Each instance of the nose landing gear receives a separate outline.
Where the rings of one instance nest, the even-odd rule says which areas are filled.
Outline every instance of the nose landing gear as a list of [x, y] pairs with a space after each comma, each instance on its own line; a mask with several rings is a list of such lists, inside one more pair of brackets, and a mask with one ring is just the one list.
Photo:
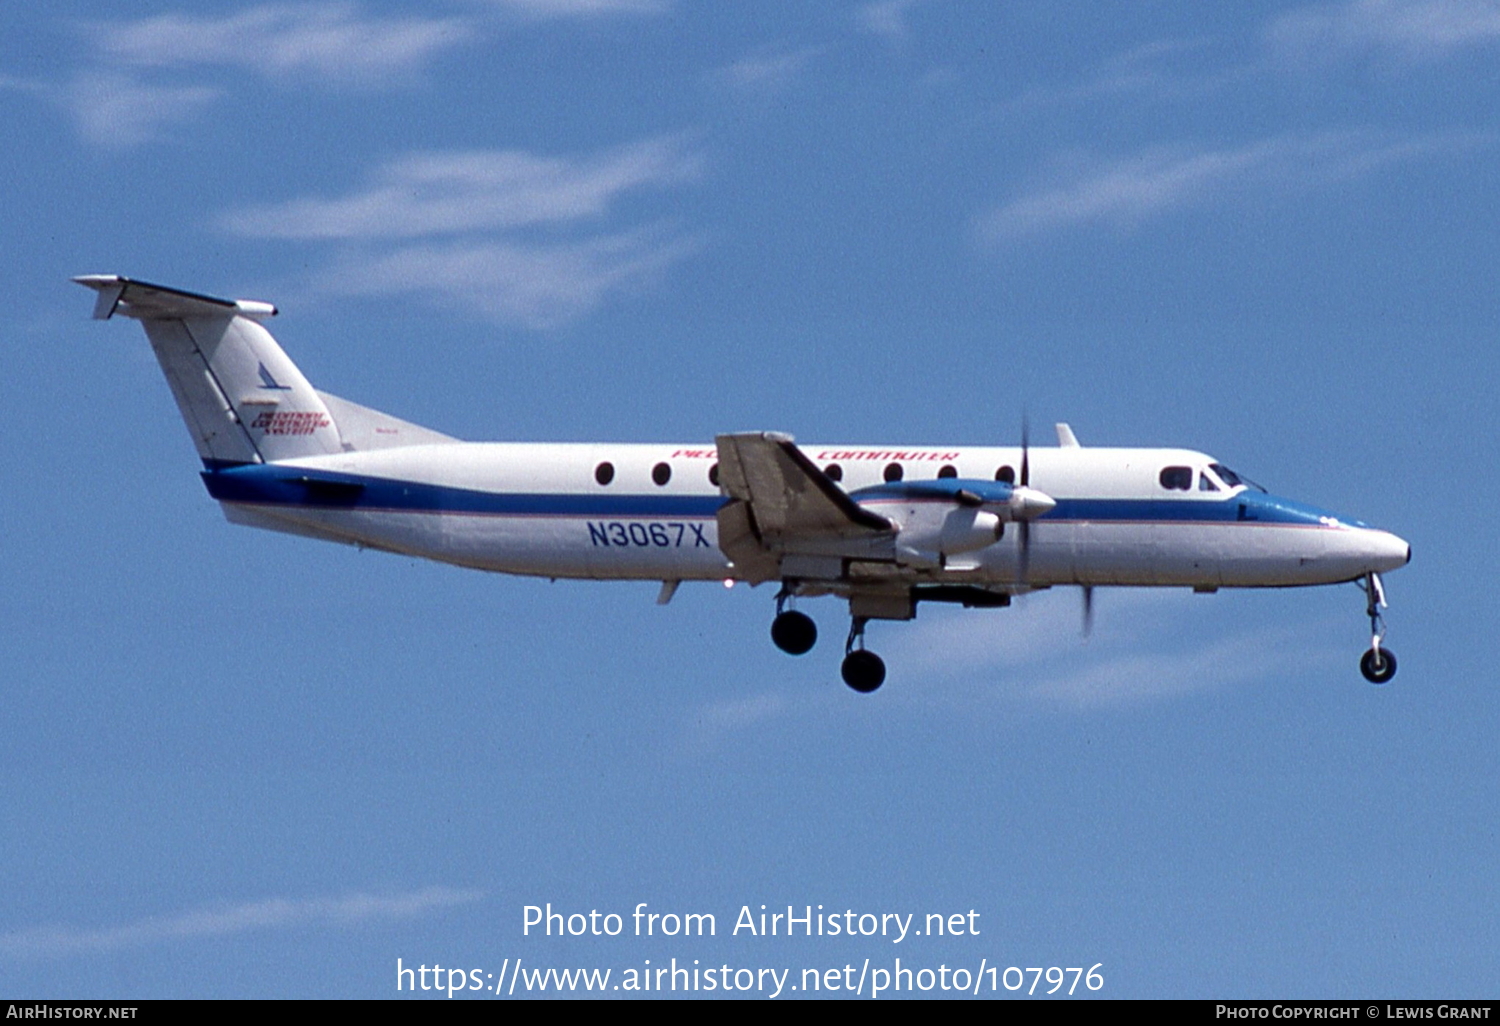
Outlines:
[[1378, 574], [1370, 572], [1360, 584], [1367, 597], [1367, 613], [1371, 622], [1372, 639], [1370, 649], [1361, 656], [1360, 665], [1362, 675], [1372, 684], [1384, 684], [1393, 678], [1396, 672], [1397, 664], [1395, 655], [1380, 645], [1386, 628], [1380, 609], [1387, 607], [1382, 583]]
[[851, 628], [846, 644], [846, 654], [841, 667], [841, 675], [848, 686], [860, 693], [870, 693], [879, 688], [884, 681], [886, 674], [884, 662], [877, 654], [864, 649], [864, 632], [868, 617], [855, 616], [852, 621]]

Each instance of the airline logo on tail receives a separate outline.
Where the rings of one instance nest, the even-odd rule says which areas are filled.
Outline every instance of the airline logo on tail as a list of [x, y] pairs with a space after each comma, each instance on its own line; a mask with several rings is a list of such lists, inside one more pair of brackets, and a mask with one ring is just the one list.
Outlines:
[[258, 371], [262, 388], [272, 390], [291, 390], [291, 386], [283, 385], [277, 382], [263, 362], [259, 362], [258, 367]]
[[263, 411], [249, 424], [252, 429], [259, 430], [268, 435], [310, 435], [319, 429], [330, 426], [332, 422], [326, 414], [319, 412]]

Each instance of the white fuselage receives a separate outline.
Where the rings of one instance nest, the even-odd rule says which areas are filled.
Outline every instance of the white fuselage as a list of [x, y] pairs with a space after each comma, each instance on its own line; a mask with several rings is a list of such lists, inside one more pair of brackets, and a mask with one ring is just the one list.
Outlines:
[[[499, 572], [594, 579], [713, 580], [739, 576], [718, 545], [717, 509], [726, 501], [710, 475], [717, 458], [712, 445], [450, 443], [304, 457], [204, 473], [231, 520]], [[1162, 585], [1202, 588], [1313, 585], [1353, 580], [1403, 565], [1410, 558], [1407, 544], [1392, 534], [1220, 479], [1211, 456], [1187, 450], [1059, 447], [1030, 449], [1030, 484], [1055, 499], [1058, 506], [1032, 523], [1026, 580], [1022, 583], [1016, 524], [994, 543], [937, 565], [896, 567], [892, 572], [908, 582], [985, 586]], [[893, 466], [908, 483], [943, 476], [988, 481], [1014, 474], [1021, 464], [1020, 448], [803, 446], [802, 451], [850, 494], [886, 482]], [[921, 501], [877, 496], [855, 500], [900, 525], [923, 515]], [[1187, 489], [1162, 484], [1168, 467], [1187, 472]]]

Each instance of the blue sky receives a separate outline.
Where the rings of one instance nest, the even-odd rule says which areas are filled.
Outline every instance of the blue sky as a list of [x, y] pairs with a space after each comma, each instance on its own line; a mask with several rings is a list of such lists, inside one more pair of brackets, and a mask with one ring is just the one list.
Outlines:
[[[791, 968], [1103, 964], [1106, 996], [1490, 996], [1498, 975], [1494, 670], [1495, 475], [1500, 4], [1468, 0], [1103, 5], [924, 1], [736, 5], [644, 0], [131, 4], [110, 9], [64, 1], [0, 14], [0, 196], [8, 302], [3, 626], [0, 990], [10, 996], [394, 996], [396, 961], [499, 972], [502, 962], [623, 969], [681, 960]], [[772, 429], [827, 442], [998, 444], [1067, 420], [1084, 443], [1197, 447], [1287, 495], [1378, 524], [1412, 541], [1415, 560], [1388, 581], [1398, 678], [1377, 690], [1358, 677], [1364, 599], [1352, 586], [1284, 592], [1100, 592], [1094, 635], [1080, 639], [1078, 595], [1054, 590], [997, 611], [922, 610], [916, 623], [870, 628], [891, 679], [868, 699], [838, 683], [839, 604], [810, 602], [826, 643], [796, 661], [770, 646], [768, 590], [687, 586], [663, 609], [652, 586], [508, 579], [232, 527], [202, 491], [192, 449], [143, 337], [132, 323], [92, 324], [77, 273], [116, 273], [280, 305], [275, 334], [318, 387], [468, 439], [706, 441], [722, 430]], [[753, 939], [728, 933], [741, 906], [980, 915], [978, 937]], [[523, 906], [712, 913], [715, 939], [522, 937]]]

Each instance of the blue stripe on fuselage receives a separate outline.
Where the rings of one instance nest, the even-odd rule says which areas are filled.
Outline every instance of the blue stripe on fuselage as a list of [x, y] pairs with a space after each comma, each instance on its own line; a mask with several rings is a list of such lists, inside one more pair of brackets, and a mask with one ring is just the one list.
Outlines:
[[[613, 517], [713, 517], [726, 500], [720, 495], [495, 492], [298, 468], [275, 464], [246, 464], [206, 470], [202, 475], [210, 495], [218, 501], [300, 508], [489, 515]], [[1256, 492], [1244, 492], [1221, 499], [1059, 499], [1056, 508], [1035, 521], [1122, 523], [1251, 523], [1328, 526], [1332, 520], [1360, 528], [1366, 525], [1296, 502]]]
[[506, 515], [712, 517], [725, 500], [719, 495], [579, 494], [555, 493], [503, 493], [303, 469], [271, 464], [253, 464], [201, 474], [210, 495], [218, 501], [323, 509], [487, 515]]
[[1058, 499], [1056, 508], [1036, 521], [1152, 522], [1157, 523], [1219, 523], [1238, 522], [1292, 525], [1333, 526], [1333, 522], [1356, 527], [1368, 526], [1361, 522], [1339, 517], [1327, 511], [1279, 497], [1256, 492], [1242, 492], [1237, 495], [1215, 500], [1184, 499]]

